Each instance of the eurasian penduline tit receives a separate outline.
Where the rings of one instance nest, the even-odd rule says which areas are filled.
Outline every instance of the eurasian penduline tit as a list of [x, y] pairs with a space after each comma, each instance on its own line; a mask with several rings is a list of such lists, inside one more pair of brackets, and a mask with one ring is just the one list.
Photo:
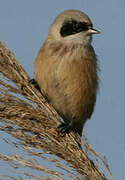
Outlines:
[[92, 38], [92, 34], [97, 34], [100, 32], [94, 29], [93, 30], [93, 25], [89, 17], [84, 13], [80, 11], [76, 10], [66, 10], [59, 14], [51, 25], [49, 29], [47, 38], [39, 51], [34, 63], [34, 80], [38, 85], [41, 91], [47, 98], [51, 103], [55, 109], [60, 115], [64, 121], [58, 128], [62, 133], [67, 133], [71, 130], [78, 133], [81, 137], [84, 124], [85, 124], [86, 120], [90, 118], [93, 112], [96, 101], [96, 96], [98, 88], [98, 67], [96, 55], [93, 48], [91, 44]]

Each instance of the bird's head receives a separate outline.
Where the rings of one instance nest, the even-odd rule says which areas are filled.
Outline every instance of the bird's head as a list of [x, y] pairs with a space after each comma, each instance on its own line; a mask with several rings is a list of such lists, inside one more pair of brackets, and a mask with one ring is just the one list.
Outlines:
[[89, 17], [84, 13], [80, 11], [76, 10], [66, 10], [57, 16], [53, 23], [50, 27], [48, 34], [49, 35], [47, 36], [56, 41], [61, 41], [59, 42], [78, 44], [88, 45], [91, 43], [92, 39], [92, 34], [96, 34], [100, 33], [100, 32], [94, 29], [93, 30], [93, 25]]

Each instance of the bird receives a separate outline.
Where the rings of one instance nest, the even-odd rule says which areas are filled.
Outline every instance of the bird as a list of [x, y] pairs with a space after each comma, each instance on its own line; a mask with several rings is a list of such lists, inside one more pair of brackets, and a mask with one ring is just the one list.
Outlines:
[[98, 70], [99, 69], [97, 56], [96, 55], [94, 49], [91, 44], [92, 40], [92, 35], [101, 33], [99, 31], [93, 28], [93, 24], [88, 15], [81, 11], [74, 9], [69, 10], [65, 10], [58, 15], [50, 26], [47, 37], [45, 41], [39, 51], [35, 59], [34, 64], [34, 81], [41, 92], [47, 99], [64, 121], [58, 126], [58, 132], [65, 134], [73, 131], [81, 136], [86, 121], [91, 118], [96, 102], [96, 98], [98, 90], [99, 83]]

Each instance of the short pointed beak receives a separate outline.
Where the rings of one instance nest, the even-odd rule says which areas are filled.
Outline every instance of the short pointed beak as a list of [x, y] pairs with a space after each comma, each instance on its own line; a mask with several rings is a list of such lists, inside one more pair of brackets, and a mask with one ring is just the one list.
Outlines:
[[87, 31], [91, 34], [100, 34], [101, 32], [95, 29], [91, 28]]

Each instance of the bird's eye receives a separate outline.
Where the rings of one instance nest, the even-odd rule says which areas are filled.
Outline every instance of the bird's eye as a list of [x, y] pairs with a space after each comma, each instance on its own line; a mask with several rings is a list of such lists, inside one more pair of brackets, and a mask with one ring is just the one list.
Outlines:
[[88, 30], [88, 24], [82, 22], [78, 22], [74, 20], [70, 20], [65, 22], [64, 23], [60, 31], [61, 36], [63, 37], [74, 34], [84, 31]]

